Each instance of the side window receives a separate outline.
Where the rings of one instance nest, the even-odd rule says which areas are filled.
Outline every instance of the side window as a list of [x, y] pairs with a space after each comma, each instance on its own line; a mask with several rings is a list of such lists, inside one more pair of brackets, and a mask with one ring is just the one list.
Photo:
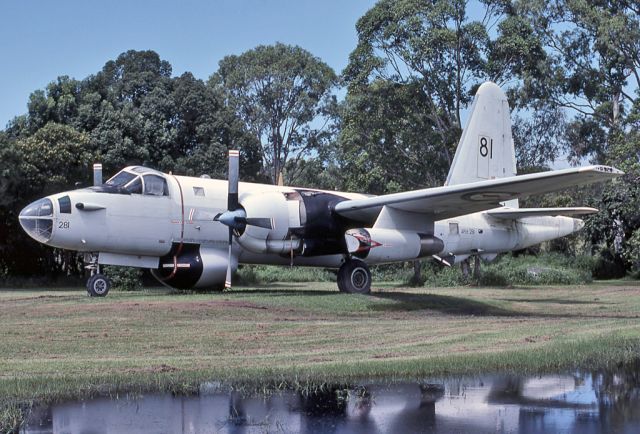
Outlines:
[[166, 181], [164, 178], [156, 175], [144, 175], [144, 195], [164, 196], [168, 196], [168, 189]]
[[199, 187], [195, 186], [193, 187], [194, 195], [196, 196], [200, 196], [204, 197], [205, 196], [205, 192], [203, 187]]
[[449, 223], [449, 234], [452, 235], [458, 235], [459, 233], [459, 228], [458, 223]]
[[58, 199], [60, 211], [60, 213], [70, 214], [71, 212], [71, 202], [69, 196], [63, 196]]
[[142, 194], [142, 181], [140, 177], [138, 175], [138, 177], [126, 185], [125, 189], [130, 193], [135, 194]]

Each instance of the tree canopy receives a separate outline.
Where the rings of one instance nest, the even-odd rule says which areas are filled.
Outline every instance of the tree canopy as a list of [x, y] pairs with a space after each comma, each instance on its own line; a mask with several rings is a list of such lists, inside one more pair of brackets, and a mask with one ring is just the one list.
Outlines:
[[[333, 117], [335, 113], [336, 97], [332, 92], [337, 81], [336, 73], [325, 63], [302, 48], [279, 43], [271, 46], [259, 46], [240, 55], [227, 56], [220, 61], [219, 69], [210, 79], [209, 84], [222, 93], [228, 105], [243, 122], [246, 128], [262, 145], [264, 167], [272, 183], [277, 183], [279, 176], [289, 159], [299, 160], [323, 149], [331, 139]], [[286, 173], [287, 180], [295, 182], [296, 173]]]

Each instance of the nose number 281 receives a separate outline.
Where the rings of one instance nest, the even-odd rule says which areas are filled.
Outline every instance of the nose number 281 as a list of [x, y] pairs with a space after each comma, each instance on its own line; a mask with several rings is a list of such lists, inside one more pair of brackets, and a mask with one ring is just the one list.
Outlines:
[[70, 222], [68, 221], [59, 221], [58, 224], [58, 228], [61, 229], [69, 229], [70, 225]]

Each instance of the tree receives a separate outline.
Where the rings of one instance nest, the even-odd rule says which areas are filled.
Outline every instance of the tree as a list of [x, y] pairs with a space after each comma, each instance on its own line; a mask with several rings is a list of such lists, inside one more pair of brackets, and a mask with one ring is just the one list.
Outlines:
[[592, 205], [601, 208], [601, 213], [591, 218], [586, 227], [586, 232], [594, 246], [602, 245], [620, 261], [624, 261], [629, 265], [638, 263], [637, 258], [627, 256], [636, 250], [637, 232], [640, 228], [640, 218], [637, 211], [640, 205], [640, 190], [637, 183], [640, 178], [640, 141], [638, 135], [640, 103], [640, 9], [635, 2], [582, 0], [557, 0], [550, 2], [520, 2], [516, 5], [518, 14], [528, 19], [552, 59], [549, 79], [540, 83], [530, 81], [524, 91], [540, 99], [546, 98], [567, 111], [569, 119], [563, 135], [570, 149], [570, 155], [575, 162], [586, 159], [594, 163], [615, 165], [627, 173], [623, 178], [604, 187], [600, 196], [589, 198]]
[[381, 80], [399, 84], [411, 84], [419, 89], [424, 103], [417, 106], [421, 109], [416, 115], [429, 121], [433, 130], [439, 137], [439, 146], [435, 145], [449, 165], [452, 159], [453, 151], [461, 132], [461, 112], [471, 101], [474, 89], [487, 78], [487, 61], [490, 45], [485, 23], [467, 18], [467, 1], [438, 0], [430, 2], [415, 0], [381, 0], [357, 22], [358, 44], [350, 56], [350, 62], [343, 74], [349, 85], [349, 93], [359, 93], [373, 82]]
[[0, 204], [0, 214], [4, 222], [0, 232], [0, 269], [13, 274], [49, 274], [62, 271], [62, 263], [56, 260], [60, 252], [54, 252], [40, 244], [30, 242], [27, 235], [20, 228], [18, 218], [20, 210], [29, 203], [42, 196], [73, 188], [75, 182], [87, 178], [93, 157], [88, 145], [88, 136], [69, 126], [50, 122], [30, 136], [14, 140], [0, 140], [0, 158], [4, 168], [0, 177], [2, 200]]
[[[320, 150], [328, 144], [332, 137], [332, 116], [335, 111], [336, 99], [332, 92], [338, 79], [330, 67], [307, 51], [299, 47], [279, 43], [271, 46], [259, 46], [238, 56], [227, 56], [220, 61], [218, 72], [210, 78], [209, 83], [212, 88], [221, 90], [227, 103], [244, 123], [246, 127], [262, 145], [262, 154], [271, 182], [275, 183], [289, 160], [299, 160]], [[296, 173], [285, 173], [288, 182], [295, 182]]]
[[86, 178], [90, 170], [90, 166], [95, 156], [90, 149], [88, 136], [70, 126], [49, 122], [32, 135], [26, 138], [18, 140], [16, 144], [17, 150], [21, 156], [20, 172], [25, 183], [22, 187], [33, 194], [46, 195], [73, 187], [75, 182]]
[[381, 194], [399, 191], [405, 189], [416, 189], [431, 186], [441, 185], [447, 174], [449, 163], [446, 152], [442, 152], [444, 145], [436, 132], [431, 118], [423, 116], [429, 105], [417, 80], [405, 85], [378, 79], [370, 85], [348, 93], [342, 108], [342, 126], [340, 136], [340, 161], [342, 169], [343, 188], [375, 194]]
[[3, 168], [0, 172], [0, 214], [7, 223], [0, 231], [0, 270], [16, 274], [61, 271], [51, 251], [31, 242], [18, 225], [18, 212], [30, 202], [45, 195], [73, 188], [76, 181], [88, 182], [91, 178], [90, 163], [101, 160], [106, 174], [114, 173], [126, 165], [141, 164], [162, 170], [191, 175], [207, 174], [225, 176], [227, 165], [226, 150], [234, 146], [241, 146], [243, 163], [241, 167], [243, 179], [255, 180], [261, 168], [260, 143], [245, 130], [243, 122], [225, 105], [221, 93], [187, 73], [175, 78], [171, 77], [171, 65], [152, 51], [131, 51], [120, 54], [117, 59], [108, 62], [94, 75], [78, 80], [63, 76], [31, 94], [26, 115], [16, 117], [0, 135], [0, 158]]

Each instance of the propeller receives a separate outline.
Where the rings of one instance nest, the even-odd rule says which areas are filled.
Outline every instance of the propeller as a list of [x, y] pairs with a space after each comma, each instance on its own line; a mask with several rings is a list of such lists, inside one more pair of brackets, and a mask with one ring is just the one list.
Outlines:
[[255, 218], [247, 217], [244, 209], [240, 206], [238, 198], [239, 172], [239, 150], [229, 150], [228, 194], [227, 211], [217, 214], [213, 219], [229, 227], [228, 249], [228, 263], [225, 282], [225, 288], [231, 288], [232, 260], [232, 247], [234, 231], [239, 235], [244, 230], [247, 225], [255, 226], [268, 229], [273, 229], [273, 220], [270, 218]]

